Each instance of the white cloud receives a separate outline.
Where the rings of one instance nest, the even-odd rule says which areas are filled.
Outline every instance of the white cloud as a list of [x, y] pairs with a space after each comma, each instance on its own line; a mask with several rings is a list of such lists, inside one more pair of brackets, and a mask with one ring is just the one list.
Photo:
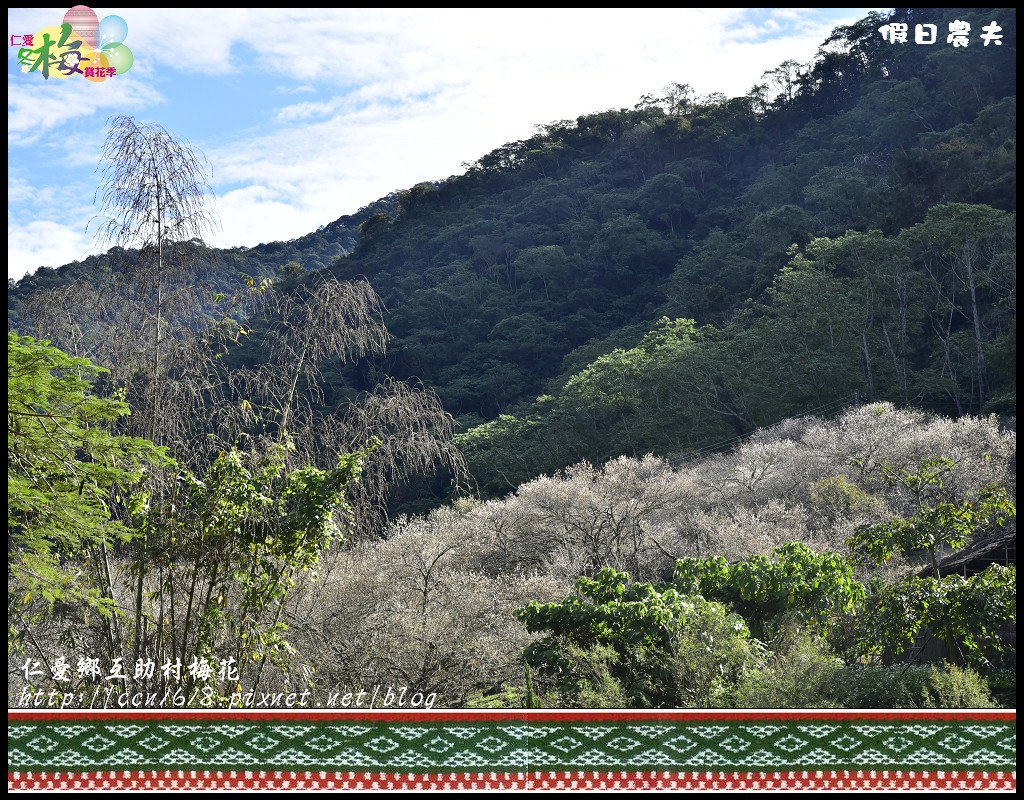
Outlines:
[[39, 220], [17, 225], [12, 224], [9, 218], [8, 242], [9, 278], [19, 278], [27, 271], [20, 265], [29, 264], [55, 267], [84, 258], [95, 251], [81, 227], [48, 220]]
[[[38, 196], [29, 181], [24, 178], [9, 172], [8, 181], [8, 199], [9, 205], [27, 202]], [[48, 190], [46, 195], [42, 200], [48, 204], [52, 199], [53, 190]]]
[[308, 102], [297, 103], [278, 109], [274, 115], [276, 121], [288, 123], [316, 117], [322, 117], [335, 112], [347, 103], [347, 98], [339, 97], [328, 101]]
[[278, 87], [274, 90], [276, 93], [287, 94], [295, 94], [316, 92], [316, 90], [314, 86], [310, 84], [304, 84], [294, 87], [283, 87], [285, 86]]
[[304, 234], [315, 228], [316, 224], [310, 224], [310, 210], [305, 203], [297, 202], [292, 192], [283, 193], [280, 189], [272, 189], [263, 185], [253, 185], [240, 189], [230, 191], [219, 197], [216, 204], [223, 229], [230, 232], [229, 236], [213, 235], [210, 240], [228, 245], [244, 244], [249, 246], [291, 237], [274, 233], [278, 231], [300, 230]]
[[131, 76], [95, 83], [79, 80], [53, 80], [43, 86], [41, 81], [28, 84], [8, 76], [8, 145], [18, 146], [34, 143], [46, 134], [58, 134], [58, 139], [74, 140], [83, 129], [96, 123], [88, 121], [89, 116], [112, 111], [123, 112], [157, 103], [162, 100], [161, 94], [150, 85]]

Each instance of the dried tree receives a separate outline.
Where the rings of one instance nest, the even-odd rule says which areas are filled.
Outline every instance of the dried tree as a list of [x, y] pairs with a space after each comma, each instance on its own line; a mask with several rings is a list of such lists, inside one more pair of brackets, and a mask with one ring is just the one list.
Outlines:
[[[136, 307], [146, 311], [152, 324], [139, 328], [129, 340], [146, 341], [149, 404], [144, 404], [148, 438], [159, 444], [164, 443], [164, 430], [161, 422], [162, 408], [169, 407], [161, 404], [169, 348], [164, 347], [164, 322], [169, 298], [164, 294], [172, 282], [179, 287], [191, 282], [180, 279], [189, 266], [180, 256], [190, 251], [189, 244], [217, 225], [208, 205], [208, 170], [205, 160], [158, 123], [138, 123], [134, 118], [122, 115], [114, 118], [102, 152], [102, 187], [96, 191], [102, 200], [97, 239], [119, 246], [126, 260], [122, 270], [122, 300], [134, 294], [139, 300]], [[147, 571], [147, 536], [138, 539], [138, 556], [135, 566], [135, 611], [134, 654], [138, 655], [142, 634], [145, 578]], [[180, 309], [197, 309], [192, 297], [177, 303]], [[152, 339], [138, 335], [145, 328], [152, 330]]]
[[[171, 299], [166, 293], [172, 286], [179, 288], [190, 281], [182, 280], [190, 265], [189, 259], [181, 257], [191, 251], [188, 245], [216, 227], [218, 223], [209, 208], [208, 168], [204, 159], [192, 150], [188, 143], [175, 137], [159, 124], [137, 122], [131, 117], [121, 115], [114, 118], [103, 151], [101, 199], [102, 207], [97, 239], [121, 247], [126, 257], [122, 284], [132, 284], [151, 316], [152, 337], [148, 346], [150, 393], [149, 439], [160, 443], [161, 383], [167, 352], [164, 347], [165, 319]], [[179, 312], [198, 308], [190, 297], [174, 304]]]
[[466, 487], [468, 474], [461, 454], [454, 445], [456, 425], [453, 417], [445, 411], [437, 395], [429, 388], [387, 378], [358, 400], [350, 404], [341, 418], [331, 417], [314, 422], [299, 440], [299, 446], [308, 447], [321, 441], [327, 444], [329, 450], [345, 452], [371, 446], [362, 468], [361, 480], [351, 485], [348, 498], [363, 536], [381, 532], [387, 521], [385, 500], [391, 488], [406, 481], [413, 475], [429, 475], [441, 470], [451, 477], [456, 492]]
[[346, 363], [385, 351], [388, 335], [383, 322], [384, 307], [366, 281], [343, 282], [328, 274], [318, 274], [290, 293], [270, 295], [263, 310], [266, 330], [263, 347], [269, 358], [257, 367], [234, 370], [229, 377], [237, 409], [247, 409], [249, 418], [235, 421], [281, 441], [287, 437], [293, 446], [292, 461], [296, 464], [313, 464], [325, 467], [336, 454], [371, 447], [358, 482], [353, 482], [349, 499], [355, 510], [358, 527], [365, 533], [379, 531], [386, 520], [384, 501], [390, 488], [416, 474], [430, 474], [442, 468], [460, 485], [467, 475], [461, 455], [454, 446], [455, 423], [432, 390], [388, 378], [338, 413], [324, 413], [320, 368], [327, 363]]
[[269, 357], [265, 363], [237, 370], [231, 376], [236, 395], [245, 399], [262, 418], [268, 429], [276, 429], [276, 438], [281, 441], [292, 428], [300, 428], [311, 419], [313, 411], [312, 401], [317, 399], [321, 364], [330, 359], [345, 363], [372, 353], [383, 353], [388, 335], [383, 322], [383, 308], [376, 294], [366, 281], [342, 282], [329, 275], [318, 275], [292, 292], [272, 294], [263, 312], [265, 332], [263, 346]]

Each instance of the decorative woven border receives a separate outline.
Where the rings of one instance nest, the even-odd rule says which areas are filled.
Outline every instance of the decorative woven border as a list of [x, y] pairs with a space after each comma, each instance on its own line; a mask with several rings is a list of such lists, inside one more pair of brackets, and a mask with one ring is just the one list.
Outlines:
[[681, 711], [623, 712], [502, 711], [344, 712], [329, 711], [223, 712], [155, 711], [133, 712], [8, 712], [8, 789], [426, 789], [430, 788], [589, 789], [1016, 789], [1015, 713], [1006, 711], [706, 712]]
[[148, 772], [69, 773], [40, 774], [14, 773], [8, 776], [9, 790], [180, 790], [184, 789], [227, 790], [394, 790], [451, 789], [492, 790], [496, 789], [587, 790], [621, 789], [710, 790], [854, 790], [877, 789], [906, 790], [1016, 790], [1014, 773], [992, 772], [862, 772], [687, 773], [670, 772], [460, 773], [424, 775], [379, 773], [213, 772], [152, 771]]

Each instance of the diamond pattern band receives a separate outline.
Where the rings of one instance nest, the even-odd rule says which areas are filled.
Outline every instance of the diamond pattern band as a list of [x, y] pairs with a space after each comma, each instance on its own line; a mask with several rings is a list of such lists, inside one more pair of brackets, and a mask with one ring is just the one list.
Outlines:
[[664, 712], [492, 713], [470, 712], [371, 713], [310, 711], [297, 713], [195, 714], [168, 712], [111, 714], [11, 712], [8, 725], [9, 788], [193, 787], [346, 788], [489, 785], [512, 788], [600, 787], [727, 788], [914, 788], [1012, 788], [1015, 784], [1015, 715], [1011, 712], [802, 712], [736, 713]]

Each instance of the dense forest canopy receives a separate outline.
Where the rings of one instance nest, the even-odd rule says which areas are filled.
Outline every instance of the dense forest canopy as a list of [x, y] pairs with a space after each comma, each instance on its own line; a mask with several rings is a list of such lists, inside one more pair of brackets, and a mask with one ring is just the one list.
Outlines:
[[[381, 297], [393, 339], [387, 355], [327, 373], [323, 403], [337, 408], [384, 376], [420, 380], [434, 388], [465, 430], [494, 419], [467, 438], [476, 476], [488, 491], [506, 490], [532, 475], [577, 461], [652, 450], [664, 453], [704, 447], [790, 415], [863, 399], [888, 399], [949, 413], [1014, 412], [1015, 12], [1007, 9], [897, 9], [836, 30], [810, 64], [781, 63], [744, 97], [696, 96], [687, 84], [672, 84], [662, 96], [646, 96], [634, 107], [539, 126], [536, 136], [491, 151], [445, 182], [417, 185], [295, 241], [200, 255], [194, 276], [214, 293], [237, 283], [241, 275], [280, 276], [288, 286], [325, 267], [341, 278], [366, 278]], [[994, 16], [1006, 32], [999, 48], [887, 43], [876, 30], [884, 21], [935, 22], [942, 30], [959, 17], [978, 30]], [[25, 301], [43, 287], [82, 278], [102, 284], [115, 261], [109, 255], [24, 278], [9, 294], [10, 325], [32, 333], [31, 320], [21, 321]], [[504, 440], [510, 432], [552, 452], [516, 455], [526, 463], [512, 465]], [[258, 336], [230, 358], [238, 365], [259, 361]], [[658, 398], [616, 391], [615, 380], [626, 375]], [[661, 380], [668, 369], [690, 388], [681, 392]], [[576, 434], [564, 429], [563, 414], [588, 427]]]
[[[835, 30], [810, 63], [783, 62], [743, 97], [699, 96], [681, 82], [625, 108], [550, 123], [465, 165], [464, 174], [404, 189], [295, 241], [224, 250], [164, 238], [32, 275], [9, 287], [9, 541], [9, 647], [47, 657], [76, 635], [106, 654], [206, 655], [244, 662], [251, 683], [282, 685], [300, 666], [310, 683], [403, 681], [454, 705], [757, 706], [992, 705], [998, 666], [1014, 662], [1004, 629], [1015, 622], [1015, 569], [1007, 558], [971, 573], [943, 571], [949, 553], [1015, 538], [1015, 21], [1014, 9], [895, 9]], [[996, 18], [1003, 28], [1000, 46], [892, 43], [878, 27], [968, 21], [975, 32]], [[889, 667], [918, 657], [925, 641], [943, 649], [946, 667]], [[84, 521], [74, 535], [61, 534], [61, 518]]]

